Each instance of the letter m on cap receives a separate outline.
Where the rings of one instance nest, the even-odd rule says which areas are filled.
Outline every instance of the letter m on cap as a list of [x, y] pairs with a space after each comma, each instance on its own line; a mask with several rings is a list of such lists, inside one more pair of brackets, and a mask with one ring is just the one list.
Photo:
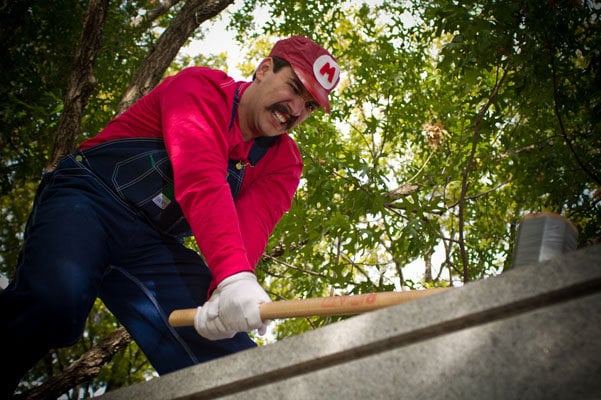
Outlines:
[[319, 71], [319, 73], [323, 76], [327, 75], [328, 76], [327, 81], [328, 79], [328, 82], [332, 83], [336, 74], [337, 66], [332, 66], [329, 62], [325, 64], [324, 64]]

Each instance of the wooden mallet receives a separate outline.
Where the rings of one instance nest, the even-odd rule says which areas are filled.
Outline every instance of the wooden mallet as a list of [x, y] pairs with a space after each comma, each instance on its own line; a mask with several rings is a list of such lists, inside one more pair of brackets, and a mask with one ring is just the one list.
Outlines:
[[[429, 289], [398, 292], [383, 292], [355, 295], [335, 296], [297, 300], [286, 300], [260, 304], [260, 314], [263, 321], [268, 320], [288, 318], [333, 316], [358, 314], [414, 300], [441, 292], [450, 288], [433, 288]], [[197, 308], [174, 310], [169, 317], [169, 322], [172, 327], [193, 326]]]

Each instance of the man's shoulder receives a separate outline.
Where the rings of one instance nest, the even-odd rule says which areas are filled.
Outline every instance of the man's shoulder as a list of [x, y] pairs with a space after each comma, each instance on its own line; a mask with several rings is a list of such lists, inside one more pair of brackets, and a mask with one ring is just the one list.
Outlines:
[[195, 90], [200, 86], [206, 89], [212, 88], [216, 92], [226, 93], [228, 98], [233, 95], [235, 88], [244, 82], [240, 81], [236, 81], [233, 77], [229, 76], [225, 71], [204, 66], [191, 66], [183, 69], [176, 74], [171, 76], [169, 79], [179, 82], [179, 86], [189, 86], [189, 90]]
[[286, 154], [286, 157], [290, 157], [292, 159], [297, 163], [302, 163], [302, 159], [298, 145], [292, 136], [287, 133], [280, 135], [274, 147], [278, 148], [277, 152], [281, 154]]
[[205, 66], [191, 66], [183, 69], [175, 75], [183, 76], [187, 76], [204, 77], [212, 81], [233, 81], [233, 78], [229, 76], [226, 72], [221, 70], [212, 68]]
[[273, 141], [273, 145], [276, 146], [293, 146], [291, 147], [296, 148], [298, 147], [296, 142], [293, 137], [290, 136], [289, 133], [283, 133], [283, 134], [269, 138], [274, 140]]

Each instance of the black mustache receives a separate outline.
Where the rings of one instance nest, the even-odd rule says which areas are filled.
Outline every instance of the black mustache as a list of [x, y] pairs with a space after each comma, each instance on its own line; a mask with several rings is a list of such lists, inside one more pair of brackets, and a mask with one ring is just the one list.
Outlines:
[[283, 114], [287, 115], [289, 117], [286, 123], [286, 126], [287, 130], [291, 129], [294, 125], [298, 119], [298, 117], [290, 114], [288, 108], [282, 104], [280, 103], [275, 103], [269, 107], [270, 112], [271, 111], [276, 111]]

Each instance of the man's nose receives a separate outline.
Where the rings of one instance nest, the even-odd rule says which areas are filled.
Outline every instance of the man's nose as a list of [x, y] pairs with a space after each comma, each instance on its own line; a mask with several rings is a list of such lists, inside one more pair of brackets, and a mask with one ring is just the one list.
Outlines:
[[306, 101], [303, 97], [300, 96], [296, 96], [294, 100], [292, 102], [290, 106], [290, 111], [292, 115], [296, 117], [300, 117], [304, 116], [307, 112]]

